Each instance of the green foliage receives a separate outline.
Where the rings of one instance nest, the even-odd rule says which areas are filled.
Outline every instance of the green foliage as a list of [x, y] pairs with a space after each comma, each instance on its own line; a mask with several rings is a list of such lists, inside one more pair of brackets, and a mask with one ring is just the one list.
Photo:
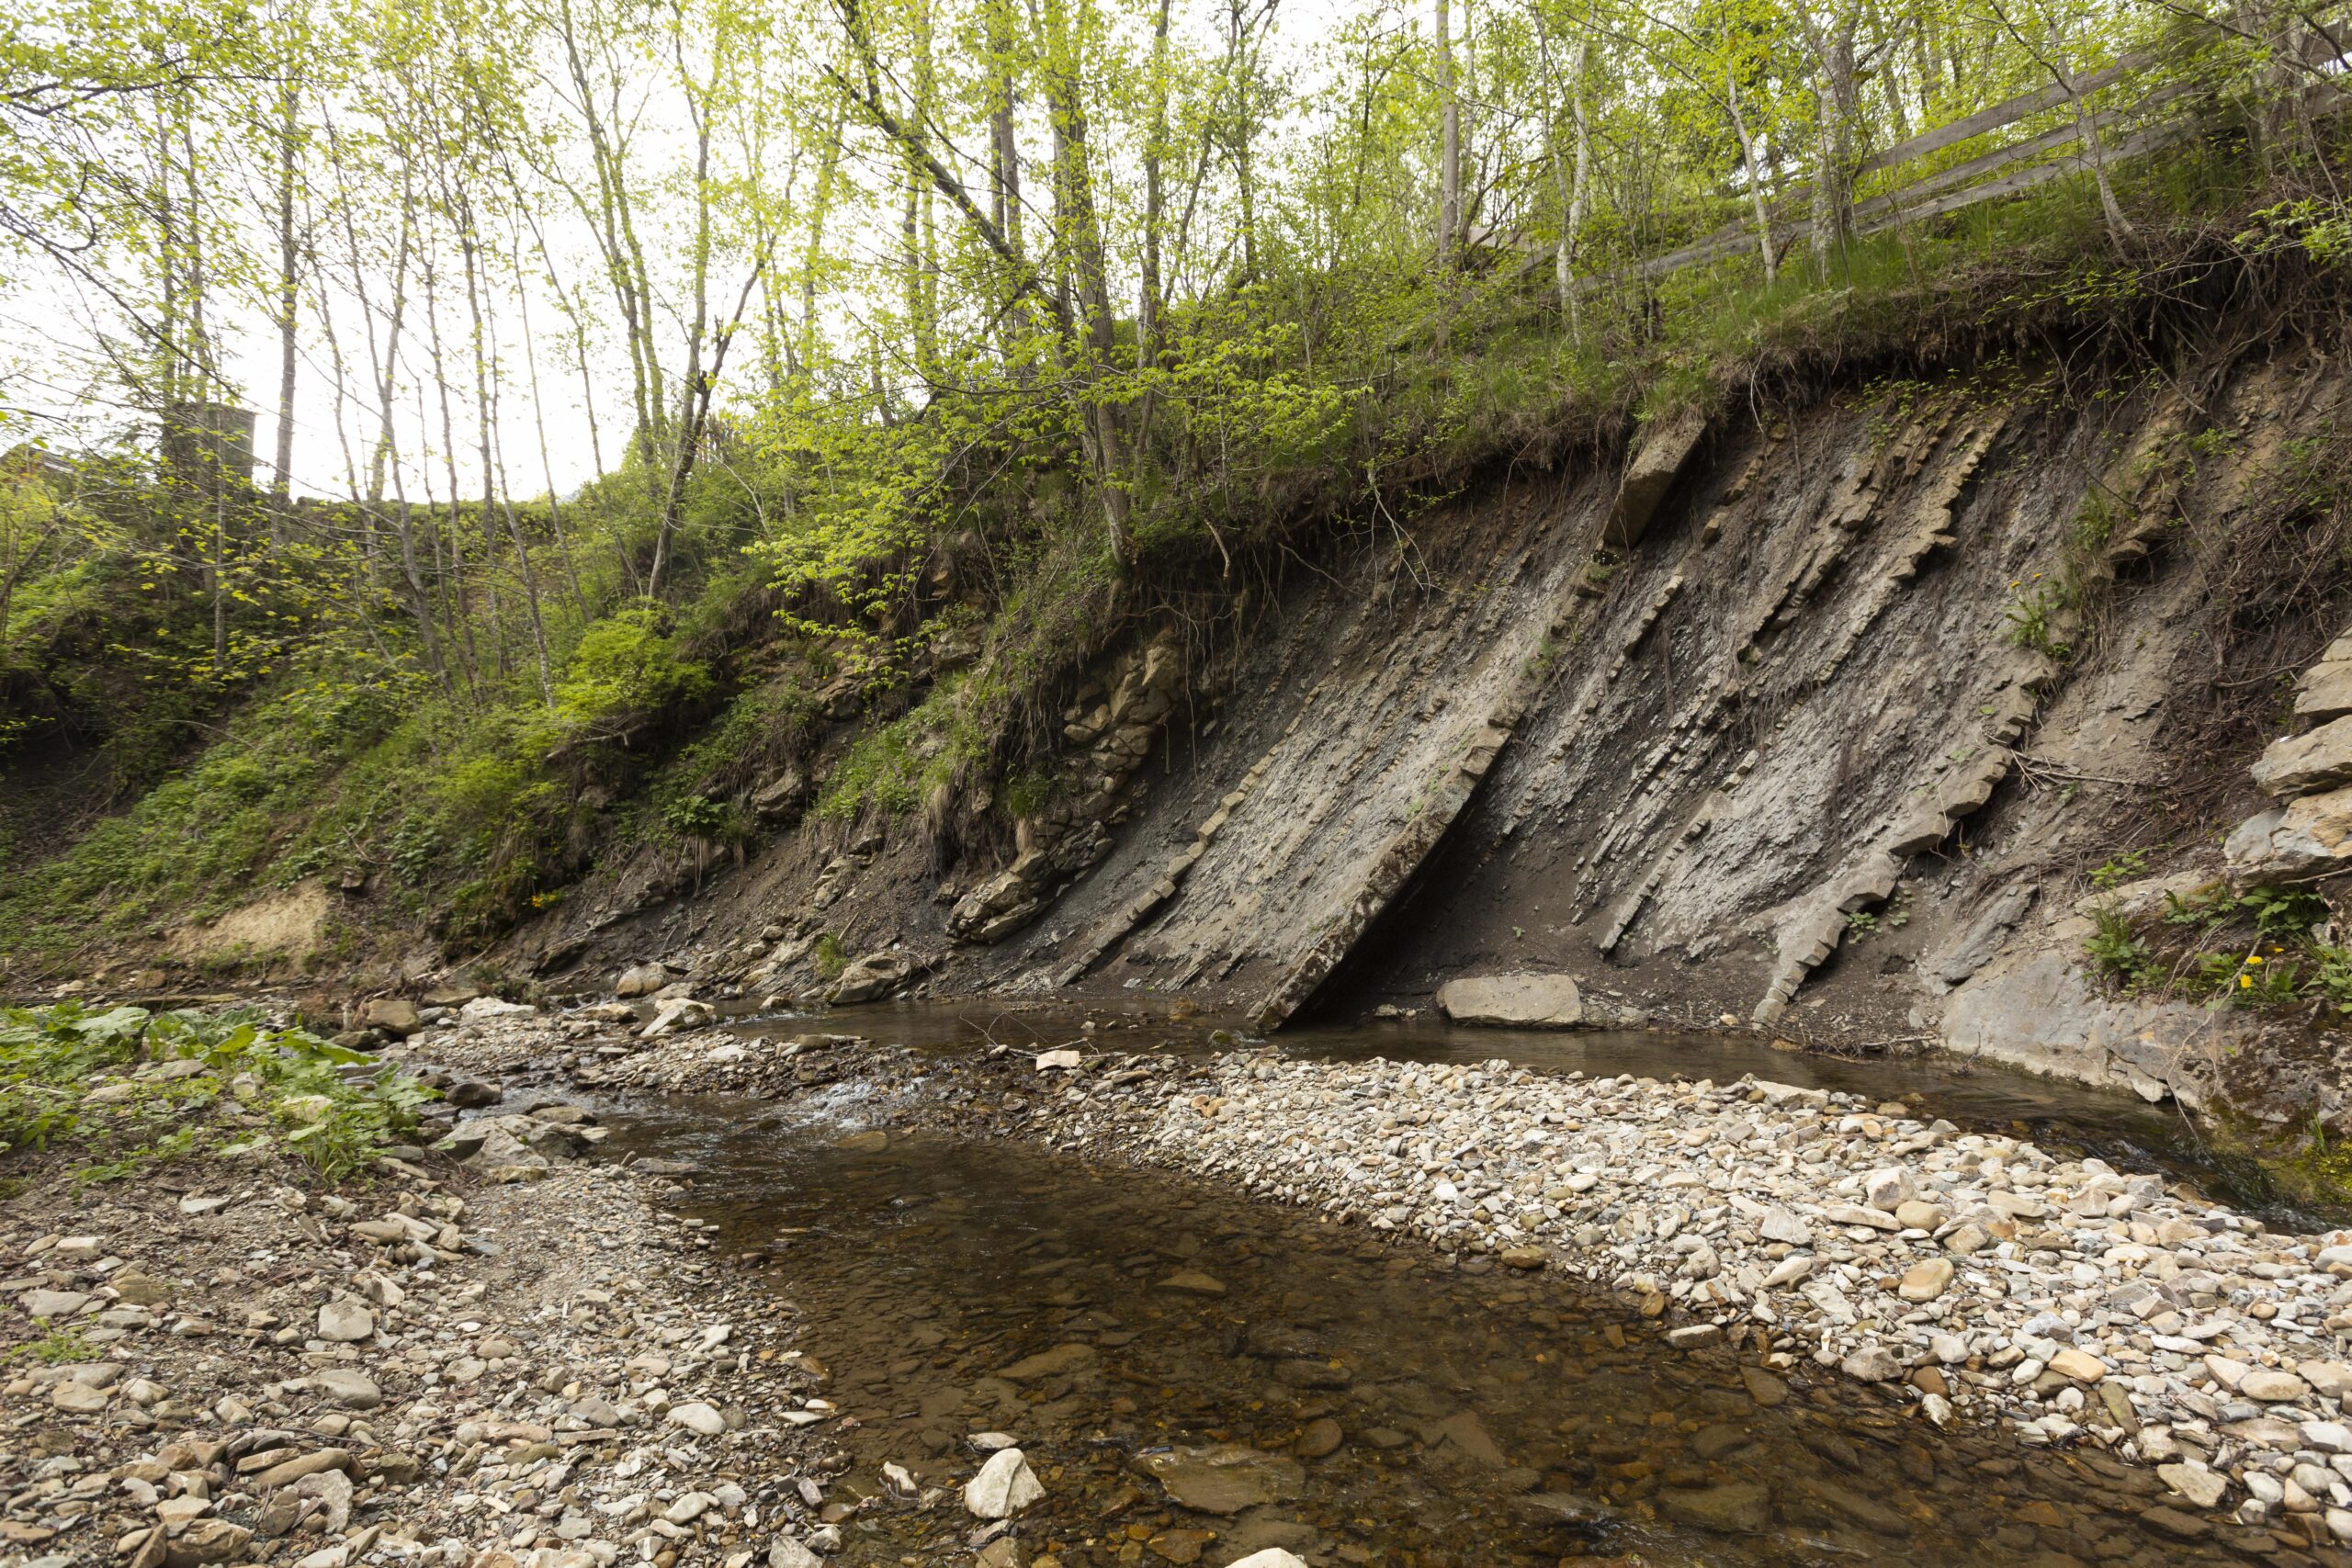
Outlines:
[[572, 649], [565, 675], [555, 687], [553, 742], [571, 744], [615, 738], [658, 711], [676, 704], [698, 702], [709, 695], [713, 682], [707, 665], [687, 658], [664, 628], [667, 617], [654, 608], [639, 606], [622, 610], [586, 627]]
[[[2098, 971], [2127, 992], [2177, 995], [2225, 1008], [2278, 1009], [2316, 1003], [2352, 1014], [2352, 952], [2335, 944], [2326, 901], [2308, 889], [2256, 886], [2238, 893], [2218, 883], [2182, 893], [2167, 892], [2160, 910], [2135, 922], [2109, 901], [2093, 906], [2094, 932], [2086, 942], [2086, 953]], [[2131, 880], [2140, 866], [2109, 880]]]
[[2098, 972], [2129, 992], [2140, 990], [2160, 976], [2153, 950], [2137, 935], [2129, 920], [2112, 905], [2101, 904], [2093, 906], [2094, 932], [2086, 940], [2085, 950]]
[[849, 964], [849, 957], [838, 935], [831, 931], [820, 933], [811, 952], [811, 964], [819, 977], [828, 983], [837, 979]]
[[825, 820], [851, 821], [868, 809], [900, 816], [921, 806], [933, 788], [955, 779], [960, 771], [984, 763], [990, 754], [989, 740], [978, 718], [989, 684], [953, 676], [937, 683], [922, 704], [899, 719], [867, 730], [831, 773], [812, 814]]
[[0, 1353], [0, 1365], [20, 1358], [51, 1366], [84, 1363], [98, 1359], [102, 1353], [100, 1348], [90, 1343], [84, 1330], [80, 1326], [69, 1325], [52, 1329], [38, 1338], [22, 1343]]
[[[192, 1118], [225, 1095], [262, 1110], [281, 1126], [284, 1145], [332, 1179], [367, 1166], [384, 1145], [414, 1133], [418, 1113], [435, 1095], [405, 1070], [341, 1048], [300, 1029], [269, 1029], [249, 1012], [164, 1011], [125, 1006], [97, 1013], [63, 1002], [53, 1007], [0, 1010], [0, 1147], [44, 1148], [69, 1140], [94, 1156], [75, 1173], [84, 1181], [103, 1182], [129, 1179], [153, 1164], [183, 1157], [204, 1147], [205, 1131]], [[202, 1065], [198, 1073], [121, 1075], [142, 1054], [152, 1066], [188, 1061]]]
[[2131, 851], [2118, 854], [2093, 870], [2089, 878], [2093, 888], [2102, 892], [2110, 891], [2123, 884], [2137, 880], [2145, 875], [2149, 867], [2145, 852]]

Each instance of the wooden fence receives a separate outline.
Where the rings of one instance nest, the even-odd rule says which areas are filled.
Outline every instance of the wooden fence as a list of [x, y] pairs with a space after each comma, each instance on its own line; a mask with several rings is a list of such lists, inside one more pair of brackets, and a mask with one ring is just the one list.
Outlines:
[[[1919, 134], [1863, 159], [1855, 168], [1854, 183], [1905, 167], [2056, 109], [2073, 111], [2064, 122], [1858, 200], [1846, 212], [1845, 233], [1865, 236], [2023, 193], [2049, 182], [2090, 171], [2094, 156], [2085, 129], [2097, 130], [2098, 157], [2108, 164], [2145, 156], [2195, 138], [2209, 123], [2211, 101], [2222, 85], [2218, 75], [2192, 72], [2154, 87], [2128, 105], [2094, 112], [2083, 101], [2104, 88], [2152, 73], [2165, 61], [2161, 51], [2135, 51], [2065, 86], [2055, 82]], [[1747, 215], [1679, 248], [1603, 273], [1578, 276], [1571, 286], [1583, 296], [1634, 281], [1654, 281], [1683, 269], [1760, 250], [1754, 218]], [[1776, 258], [1812, 236], [1814, 220], [1795, 214], [1811, 204], [1813, 188], [1809, 181], [1777, 192], [1766, 210]], [[1555, 261], [1554, 248], [1521, 234], [1487, 242], [1523, 253], [1511, 276], [1520, 280]], [[2347, 94], [2316, 79], [2300, 89], [2314, 113], [2335, 113], [2346, 105]], [[2345, 64], [2346, 53], [2323, 41], [2318, 59], [2306, 59], [2312, 75]]]

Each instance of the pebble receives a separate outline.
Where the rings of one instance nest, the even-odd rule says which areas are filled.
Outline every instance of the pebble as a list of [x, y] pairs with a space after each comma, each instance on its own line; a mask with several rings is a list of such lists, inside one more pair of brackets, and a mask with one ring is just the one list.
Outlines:
[[725, 1432], [727, 1426], [724, 1416], [707, 1403], [688, 1402], [673, 1405], [666, 1416], [669, 1423], [704, 1436], [716, 1437]]

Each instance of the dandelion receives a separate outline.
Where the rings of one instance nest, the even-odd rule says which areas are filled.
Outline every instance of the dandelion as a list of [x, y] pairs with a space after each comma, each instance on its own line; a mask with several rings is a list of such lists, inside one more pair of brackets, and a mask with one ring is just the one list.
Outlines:
[[2251, 976], [2242, 974], [2239, 977], [2239, 982], [2241, 988], [2251, 988], [2253, 985], [2253, 980]]
[[2251, 965], [2260, 965], [2266, 961], [2261, 954], [2250, 954], [2245, 962]]

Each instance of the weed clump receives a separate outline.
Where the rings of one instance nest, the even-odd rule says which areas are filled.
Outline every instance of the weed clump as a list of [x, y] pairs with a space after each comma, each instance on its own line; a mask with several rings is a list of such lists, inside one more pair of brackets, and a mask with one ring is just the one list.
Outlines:
[[[277, 1143], [333, 1180], [369, 1165], [382, 1147], [415, 1133], [419, 1112], [435, 1093], [405, 1071], [334, 1044], [304, 1030], [272, 1028], [245, 1010], [219, 1014], [120, 1007], [97, 1012], [68, 1001], [52, 1007], [0, 1010], [0, 1156], [71, 1143], [89, 1157], [76, 1177], [91, 1184], [116, 1181], [193, 1154], [251, 1155]], [[232, 1116], [207, 1117], [214, 1108], [234, 1108]]]

